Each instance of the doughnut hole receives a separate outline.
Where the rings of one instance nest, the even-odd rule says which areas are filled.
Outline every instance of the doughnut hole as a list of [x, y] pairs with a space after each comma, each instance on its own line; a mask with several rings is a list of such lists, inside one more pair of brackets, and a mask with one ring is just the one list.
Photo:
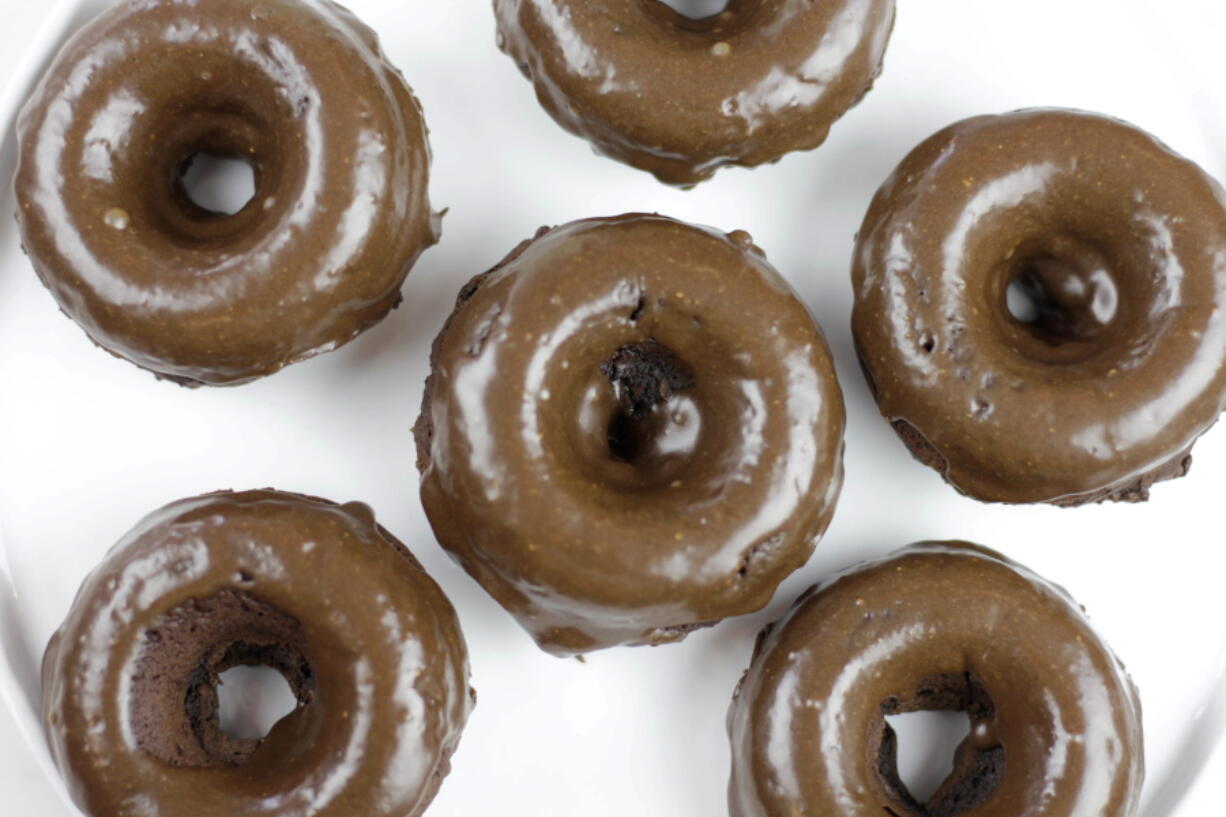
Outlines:
[[693, 401], [681, 392], [694, 388], [694, 373], [663, 344], [650, 340], [624, 345], [598, 368], [609, 381], [617, 407], [609, 421], [607, 435], [610, 456], [637, 468], [651, 469], [673, 454], [685, 454], [691, 450], [700, 425]]
[[886, 717], [886, 721], [895, 732], [897, 740], [897, 766], [899, 779], [913, 799], [925, 803], [954, 771], [953, 755], [969, 733], [969, 720], [964, 714], [956, 712], [920, 710]]
[[[880, 715], [871, 725], [870, 746], [878, 746], [874, 765], [881, 784], [898, 809], [886, 807], [886, 811], [896, 817], [950, 817], [974, 810], [986, 802], [1003, 780], [1006, 770], [1005, 750], [995, 735], [995, 705], [983, 685], [970, 673], [948, 673], [922, 678], [913, 694], [887, 697], [880, 705]], [[953, 769], [940, 781], [927, 781], [928, 785], [916, 785], [914, 793], [903, 780], [899, 767], [899, 737], [889, 721], [899, 716], [920, 712], [966, 714], [967, 722], [964, 737], [954, 750], [952, 762], [944, 767]]]
[[1151, 334], [1150, 307], [1157, 295], [1155, 277], [1136, 267], [1136, 249], [1109, 251], [1103, 243], [1074, 236], [1057, 233], [1026, 238], [1009, 250], [990, 276], [989, 309], [1007, 345], [1024, 358], [1044, 365], [1091, 365], [1095, 370], [1122, 366], [1131, 350]]
[[645, 297], [652, 305], [611, 345], [607, 336], [589, 344], [586, 340], [557, 354], [551, 391], [563, 400], [561, 422], [547, 437], [546, 446], [559, 452], [563, 464], [585, 483], [593, 483], [611, 492], [611, 503], [620, 493], [663, 494], [676, 498], [708, 496], [721, 490], [718, 481], [727, 477], [754, 441], [753, 381], [722, 341], [706, 330], [699, 318]]
[[726, 56], [731, 53], [729, 40], [751, 29], [767, 4], [766, 0], [638, 0], [648, 17], [672, 33], [686, 32], [695, 36], [694, 45], [706, 48], [716, 47], [715, 56]]
[[260, 739], [266, 736], [280, 719], [293, 712], [299, 702], [282, 674], [274, 668], [263, 665], [250, 666], [239, 665], [219, 673], [219, 719], [222, 730], [229, 736], [236, 739]]
[[700, 20], [720, 14], [731, 4], [731, 0], [653, 0], [667, 6], [680, 15], [692, 20]]
[[184, 189], [184, 194], [196, 205], [204, 210], [221, 215], [232, 215], [240, 211], [253, 198], [255, 185], [254, 168], [242, 156], [222, 156], [205, 153], [196, 153], [189, 157], [179, 169], [180, 183]]
[[1014, 260], [1005, 274], [1009, 282], [1005, 291], [1006, 305], [1011, 316], [1041, 342], [1054, 347], [1070, 344], [1093, 344], [1109, 331], [1119, 308], [1118, 287], [1105, 259], [1093, 247], [1066, 239], [1054, 239], [1048, 247], [1025, 248]]
[[[296, 110], [283, 89], [259, 67], [236, 56], [205, 51], [186, 61], [180, 54], [165, 60], [151, 59], [134, 67], [134, 71], [173, 75], [174, 82], [167, 78], [135, 80], [150, 96], [125, 139], [134, 148], [118, 153], [112, 169], [115, 182], [108, 191], [127, 200], [110, 202], [107, 219], [122, 212], [148, 243], [162, 242], [169, 252], [222, 250], [236, 252], [247, 250], [297, 196], [291, 180], [304, 177], [306, 164], [303, 114], [311, 100], [298, 100]], [[221, 163], [241, 163], [250, 177], [242, 205], [229, 212], [209, 197], [194, 197], [190, 174], [216, 170]]]
[[308, 655], [305, 633], [296, 619], [242, 591], [227, 589], [205, 600], [190, 600], [159, 616], [146, 630], [130, 681], [129, 723], [139, 747], [170, 766], [192, 768], [236, 767], [249, 763], [265, 738], [237, 736], [247, 731], [230, 724], [234, 736], [223, 727], [219, 689], [222, 675], [236, 667], [267, 667], [281, 674], [298, 705], [267, 732], [269, 736], [307, 710], [316, 695], [316, 679]]

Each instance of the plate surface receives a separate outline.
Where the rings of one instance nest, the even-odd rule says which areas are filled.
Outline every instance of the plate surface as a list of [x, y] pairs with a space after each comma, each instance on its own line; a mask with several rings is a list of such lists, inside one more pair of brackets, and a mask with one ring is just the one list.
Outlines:
[[[59, 789], [36, 725], [37, 669], [43, 645], [64, 615], [83, 576], [143, 514], [173, 499], [214, 489], [271, 486], [368, 504], [419, 557], [457, 605], [468, 640], [480, 701], [430, 817], [460, 817], [488, 811], [493, 793], [503, 815], [660, 815], [696, 817], [724, 814], [728, 760], [724, 714], [759, 627], [781, 614], [804, 587], [839, 567], [926, 538], [967, 538], [995, 547], [1066, 586], [1084, 605], [1143, 690], [1148, 762], [1146, 817], [1216, 814], [1203, 781], [1226, 778], [1226, 752], [1213, 750], [1226, 726], [1226, 595], [1219, 588], [1226, 555], [1219, 508], [1226, 479], [1226, 428], [1202, 439], [1190, 477], [1157, 487], [1150, 504], [1077, 509], [987, 507], [960, 497], [908, 455], [873, 406], [851, 351], [849, 265], [853, 235], [876, 187], [911, 146], [961, 116], [1038, 105], [1062, 105], [1107, 111], [1147, 128], [1221, 178], [1226, 175], [1226, 124], [1204, 78], [1226, 76], [1226, 60], [1214, 47], [1226, 21], [1216, 0], [1034, 0], [1025, 4], [948, 0], [903, 4], [884, 74], [864, 103], [836, 126], [826, 147], [754, 171], [728, 170], [691, 193], [664, 188], [648, 176], [600, 157], [552, 124], [511, 62], [496, 50], [488, 0], [351, 0], [420, 96], [433, 134], [433, 204], [449, 208], [442, 244], [428, 252], [409, 278], [402, 308], [348, 347], [237, 390], [182, 391], [99, 351], [59, 312], [22, 257], [11, 218], [0, 219], [0, 510], [5, 539], [0, 551], [0, 688], [29, 747]], [[846, 486], [836, 518], [812, 562], [786, 583], [768, 610], [692, 635], [682, 646], [600, 652], [582, 662], [549, 658], [437, 547], [419, 506], [411, 433], [431, 342], [461, 285], [541, 225], [633, 210], [656, 210], [688, 221], [748, 230], [813, 309], [834, 349], [849, 409]], [[49, 11], [47, 25], [0, 97], [6, 118], [67, 30], [98, 2], [69, 2]], [[11, 122], [7, 118], [0, 179], [12, 176]], [[0, 214], [14, 207], [6, 181]]]

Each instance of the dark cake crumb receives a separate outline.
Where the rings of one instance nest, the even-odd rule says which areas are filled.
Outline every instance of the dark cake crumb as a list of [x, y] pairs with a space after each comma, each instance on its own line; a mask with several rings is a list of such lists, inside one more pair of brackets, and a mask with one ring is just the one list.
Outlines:
[[611, 358], [600, 366], [600, 370], [620, 393], [628, 415], [634, 417], [649, 414], [656, 405], [665, 401], [675, 392], [690, 388], [695, 383], [692, 371], [666, 347], [653, 339], [642, 342], [623, 346], [616, 351]]

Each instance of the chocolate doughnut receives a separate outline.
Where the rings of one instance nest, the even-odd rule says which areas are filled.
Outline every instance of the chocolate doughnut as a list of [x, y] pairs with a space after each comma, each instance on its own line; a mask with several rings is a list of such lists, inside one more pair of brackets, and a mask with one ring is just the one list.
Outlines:
[[[357, 502], [342, 506], [294, 494], [260, 491], [216, 494], [174, 502], [141, 521], [86, 579], [67, 618], [49, 644], [43, 662], [43, 718], [51, 750], [75, 802], [90, 815], [174, 815], [178, 817], [416, 817], [438, 790], [472, 705], [466, 647], [450, 602], [402, 544], [376, 523], [369, 508]], [[266, 665], [281, 671], [299, 703], [262, 741], [231, 738], [219, 726], [217, 687], [220, 673], [234, 665]]]
[[[1153, 482], [1187, 473], [1192, 445], [1226, 407], [1226, 193], [1203, 171], [1145, 133], [1118, 120], [1076, 111], [1032, 110], [966, 120], [939, 132], [911, 153], [876, 195], [859, 235], [854, 260], [854, 336], [860, 358], [882, 413], [920, 460], [939, 471], [959, 491], [983, 501], [1072, 505], [1105, 500], [1144, 501]], [[1028, 292], [1038, 314], [1015, 317], [1007, 303], [1010, 290]]]
[[827, 346], [811, 315], [744, 232], [725, 234], [653, 215], [632, 214], [543, 229], [494, 268], [463, 287], [455, 310], [435, 342], [417, 435], [422, 503], [441, 545], [552, 654], [578, 653], [620, 644], [658, 644], [682, 639], [690, 630], [763, 607], [784, 578], [806, 562], [832, 515], [842, 479], [843, 402]]
[[[1077, 604], [1063, 590], [985, 547], [956, 543], [924, 543], [856, 567], [805, 593], [784, 619], [761, 633], [750, 666], [735, 695], [728, 718], [732, 747], [730, 817], [866, 817], [951, 817], [964, 813], [984, 817], [1131, 817], [1136, 811], [1144, 774], [1141, 710], [1136, 691], [1119, 662], [1091, 628]], [[897, 738], [884, 716], [921, 710], [962, 711], [971, 721], [971, 731], [955, 753], [954, 770], [926, 803], [917, 802], [899, 778], [896, 766]]]
[[[65, 312], [101, 347], [164, 378], [190, 385], [241, 384], [343, 344], [384, 318], [399, 301], [401, 285], [418, 255], [437, 240], [438, 228], [427, 198], [429, 153], [421, 110], [399, 73], [385, 60], [374, 33], [343, 8], [325, 0], [231, 0], [147, 2], [128, 0], [107, 11], [81, 30], [61, 51], [24, 108], [18, 123], [19, 155], [15, 186], [22, 242], [33, 266]], [[254, 198], [232, 216], [206, 210], [189, 198], [181, 178], [195, 155], [241, 158], [255, 171]]]
[[500, 45], [534, 84], [540, 104], [563, 128], [590, 141], [598, 152], [651, 173], [666, 184], [693, 185], [710, 177], [720, 166], [754, 166], [776, 160], [789, 151], [814, 149], [824, 142], [833, 123], [867, 93], [880, 71], [895, 15], [895, 0], [831, 0], [819, 3], [798, 3], [791, 0], [730, 0], [724, 12], [699, 20], [687, 18], [659, 0], [603, 0], [595, 3], [572, 0], [494, 0]]

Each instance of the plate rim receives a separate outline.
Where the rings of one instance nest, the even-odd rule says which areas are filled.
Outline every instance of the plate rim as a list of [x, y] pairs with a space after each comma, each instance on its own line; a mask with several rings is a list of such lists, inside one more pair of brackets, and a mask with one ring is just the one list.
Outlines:
[[[46, 17], [36, 26], [35, 33], [0, 92], [0, 167], [14, 166], [7, 160], [16, 151], [16, 125], [22, 106], [43, 74], [47, 65], [74, 29], [85, 21], [82, 12], [100, 0], [56, 0]], [[1212, 736], [1203, 746], [1197, 743], [1183, 748], [1192, 752], [1191, 770], [1186, 758], [1174, 764], [1175, 770], [1164, 779], [1157, 781], [1147, 778], [1145, 785], [1150, 794], [1145, 807], [1137, 813], [1145, 817], [1192, 817], [1182, 806], [1189, 797], [1209, 785], [1210, 772], [1216, 768], [1226, 774], [1226, 698], [1211, 696], [1198, 713]], [[48, 786], [72, 816], [83, 817], [83, 813], [73, 801], [63, 778], [53, 760], [42, 729], [37, 703], [29, 698], [5, 648], [0, 650], [0, 700], [11, 715], [23, 745], [30, 751]], [[10, 611], [20, 598], [10, 567], [0, 518], [0, 598], [0, 618], [7, 619]], [[1122, 5], [1135, 19], [1154, 14], [1155, 0], [1130, 0]], [[1226, 648], [1224, 644], [1218, 663], [1216, 686], [1226, 694]], [[1155, 49], [1166, 61], [1172, 61], [1169, 45], [1155, 42]]]

